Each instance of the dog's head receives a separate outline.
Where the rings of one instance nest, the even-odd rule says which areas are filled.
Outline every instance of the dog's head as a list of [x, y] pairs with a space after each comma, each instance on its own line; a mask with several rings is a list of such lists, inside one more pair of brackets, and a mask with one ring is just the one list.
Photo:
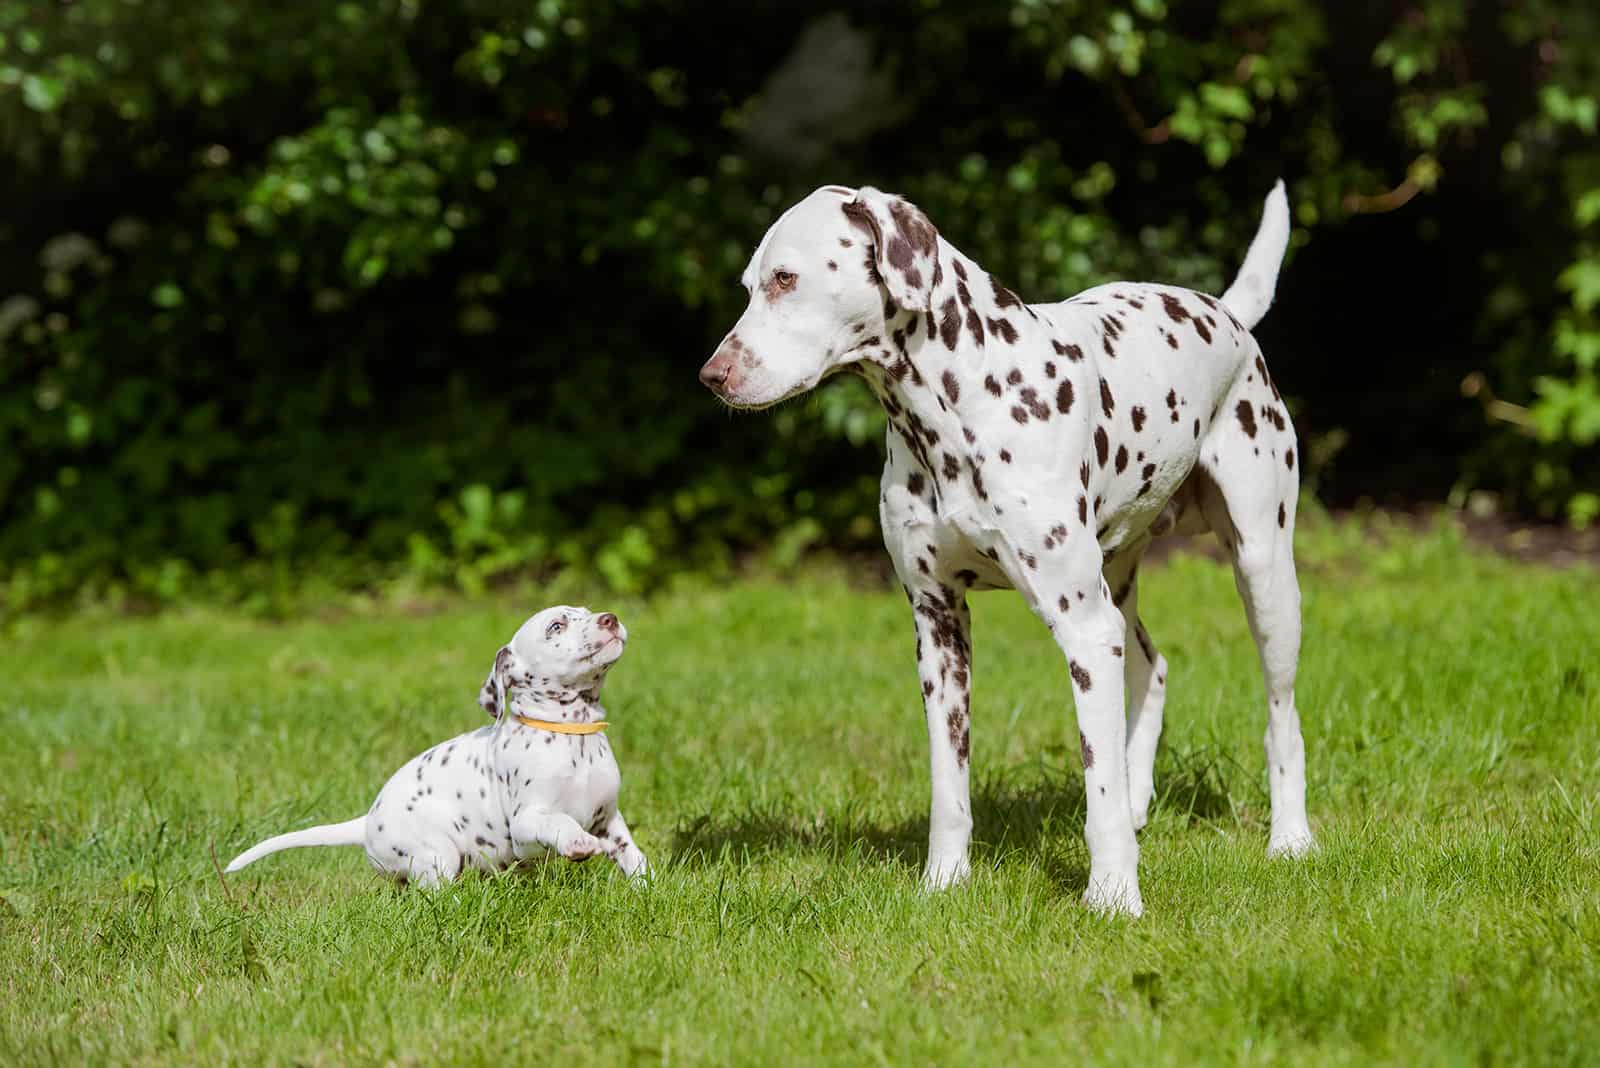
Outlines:
[[897, 309], [927, 314], [942, 274], [938, 232], [921, 211], [904, 199], [869, 187], [823, 186], [786, 211], [764, 236], [741, 279], [751, 298], [747, 309], [700, 372], [700, 380], [731, 407], [762, 408], [811, 389], [832, 372], [884, 348], [886, 321]]
[[489, 715], [499, 718], [509, 698], [524, 690], [534, 698], [558, 703], [577, 694], [597, 692], [607, 670], [622, 656], [628, 633], [613, 613], [594, 613], [585, 608], [561, 605], [546, 608], [528, 619], [518, 630], [509, 643], [498, 650], [493, 666], [479, 693], [479, 703]]

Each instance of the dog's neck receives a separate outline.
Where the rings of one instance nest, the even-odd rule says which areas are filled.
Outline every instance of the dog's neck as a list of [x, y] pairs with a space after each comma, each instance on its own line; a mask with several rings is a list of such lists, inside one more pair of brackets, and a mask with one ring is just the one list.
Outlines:
[[507, 696], [508, 721], [511, 716], [520, 716], [536, 720], [573, 723], [585, 723], [606, 719], [606, 713], [599, 699], [599, 681], [581, 689], [563, 687], [553, 682], [537, 683], [531, 686], [513, 686]]
[[1074, 346], [1058, 347], [1054, 379], [1040, 380], [1041, 370], [1031, 366], [1020, 372], [1035, 384], [1009, 380], [1022, 352], [1052, 352], [1052, 327], [1010, 291], [940, 238], [940, 266], [929, 312], [908, 311], [885, 304], [885, 334], [856, 365], [888, 415], [890, 453], [903, 459], [934, 488], [935, 499], [946, 503], [958, 485], [983, 496], [981, 477], [972, 478], [970, 457], [988, 451], [982, 422], [971, 417], [979, 406], [993, 404], [1003, 395], [1020, 423], [1036, 417], [1031, 409], [1056, 403], [1053, 394], [1065, 375], [1065, 364], [1085, 358]]

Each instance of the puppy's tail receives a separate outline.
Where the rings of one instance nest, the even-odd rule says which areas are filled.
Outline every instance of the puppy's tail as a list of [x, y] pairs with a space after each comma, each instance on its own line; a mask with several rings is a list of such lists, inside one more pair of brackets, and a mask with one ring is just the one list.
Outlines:
[[365, 842], [366, 815], [337, 824], [324, 825], [279, 835], [265, 840], [242, 853], [231, 861], [224, 870], [229, 873], [237, 871], [267, 855], [291, 848], [318, 846], [355, 845]]
[[1290, 237], [1290, 217], [1284, 183], [1279, 179], [1266, 198], [1262, 221], [1245, 257], [1243, 265], [1233, 283], [1221, 297], [1221, 302], [1249, 330], [1263, 319], [1271, 304], [1280, 268]]

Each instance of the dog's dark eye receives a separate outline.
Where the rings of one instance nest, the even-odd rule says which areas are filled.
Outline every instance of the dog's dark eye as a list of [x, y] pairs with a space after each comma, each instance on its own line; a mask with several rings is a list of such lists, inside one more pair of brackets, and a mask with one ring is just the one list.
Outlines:
[[776, 270], [773, 275], [773, 281], [781, 290], [792, 290], [796, 282], [796, 275], [792, 272], [784, 270]]
[[562, 632], [565, 628], [565, 622], [561, 620], [556, 620], [548, 625], [545, 632], [545, 637], [548, 639]]

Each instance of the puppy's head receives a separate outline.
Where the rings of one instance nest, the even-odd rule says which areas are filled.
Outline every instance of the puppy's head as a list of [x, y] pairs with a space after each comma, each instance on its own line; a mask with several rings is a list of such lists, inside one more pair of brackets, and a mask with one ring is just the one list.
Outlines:
[[562, 605], [545, 609], [526, 620], [509, 643], [498, 650], [494, 664], [479, 693], [479, 703], [489, 715], [499, 718], [510, 699], [524, 691], [537, 702], [570, 703], [576, 694], [597, 692], [607, 670], [622, 656], [628, 633], [613, 613], [594, 613], [585, 608]]
[[835, 370], [887, 350], [886, 321], [897, 309], [928, 314], [942, 274], [938, 232], [920, 210], [904, 199], [867, 187], [824, 186], [788, 210], [764, 235], [741, 279], [751, 296], [748, 308], [700, 372], [701, 381], [732, 408], [763, 408], [810, 389]]

